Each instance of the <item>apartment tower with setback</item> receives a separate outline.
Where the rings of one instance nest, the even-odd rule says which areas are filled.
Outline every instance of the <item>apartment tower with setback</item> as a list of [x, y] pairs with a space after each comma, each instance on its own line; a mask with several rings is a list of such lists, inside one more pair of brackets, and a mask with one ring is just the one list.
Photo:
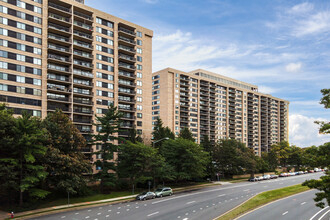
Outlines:
[[[140, 135], [147, 141], [151, 139], [152, 126], [151, 122], [152, 52], [152, 31], [140, 26], [95, 9], [85, 5], [83, 0], [0, 0], [0, 102], [5, 102], [18, 116], [24, 109], [35, 116], [43, 117], [59, 108], [71, 118], [75, 125], [83, 135], [97, 132], [93, 123], [95, 119], [95, 114], [100, 115], [106, 111], [109, 105], [113, 104], [119, 108], [124, 114], [120, 136], [126, 137], [131, 129], [135, 128]], [[90, 153], [97, 150], [97, 145], [83, 150], [93, 162], [97, 156]]]
[[181, 129], [185, 127], [189, 128], [198, 143], [206, 136], [213, 142], [223, 139], [236, 139], [246, 144], [249, 148], [253, 149], [256, 155], [261, 155], [261, 152], [267, 152], [270, 146], [281, 141], [288, 141], [288, 118], [289, 102], [285, 100], [266, 94], [260, 93], [257, 86], [204, 70], [199, 69], [191, 72], [186, 72], [170, 68], [167, 68], [157, 72], [153, 73], [152, 102], [152, 117], [153, 125], [155, 125], [157, 118], [161, 118], [165, 126], [167, 126], [178, 135]]

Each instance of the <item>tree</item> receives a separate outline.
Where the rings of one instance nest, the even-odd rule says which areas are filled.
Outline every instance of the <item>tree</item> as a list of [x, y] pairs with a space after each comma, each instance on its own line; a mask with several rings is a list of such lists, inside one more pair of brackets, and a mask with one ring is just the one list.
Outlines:
[[192, 141], [193, 142], [195, 142], [195, 139], [192, 134], [190, 130], [188, 129], [190, 128], [185, 127], [180, 131], [179, 138], [181, 138]]
[[84, 175], [91, 172], [91, 167], [89, 162], [82, 153], [82, 149], [86, 149], [86, 143], [85, 138], [81, 135], [79, 131], [73, 124], [69, 117], [60, 110], [56, 110], [54, 113], [48, 114], [43, 123], [43, 127], [47, 130], [49, 135], [47, 152], [44, 157], [43, 162], [49, 175], [46, 179], [46, 185], [58, 192], [65, 192], [75, 194], [81, 190], [82, 188], [86, 186], [86, 179]]
[[143, 140], [140, 135], [137, 135], [137, 131], [134, 127], [134, 129], [130, 129], [129, 134], [128, 140], [133, 143], [137, 143], [138, 142], [142, 143], [143, 141]]
[[303, 149], [299, 147], [295, 146], [290, 146], [289, 149], [288, 156], [289, 154], [288, 160], [288, 164], [295, 167], [295, 170], [298, 171], [300, 170], [302, 165], [303, 165]]
[[273, 157], [276, 158], [277, 164], [278, 165], [283, 166], [281, 167], [286, 167], [287, 165], [288, 160], [289, 156], [290, 147], [288, 142], [286, 141], [282, 141], [280, 142], [275, 144], [271, 146], [270, 152]]
[[207, 177], [213, 179], [214, 175], [215, 175], [215, 171], [213, 161], [213, 152], [214, 144], [210, 142], [208, 135], [204, 135], [200, 145], [203, 149], [203, 150], [209, 154], [209, 163], [207, 165], [206, 169]]
[[202, 147], [194, 142], [182, 138], [178, 138], [174, 140], [171, 139], [164, 142], [160, 150], [160, 154], [164, 157], [166, 162], [171, 168], [169, 169], [173, 171], [173, 175], [177, 181], [186, 180], [190, 180], [194, 178], [200, 178], [205, 176], [206, 166], [208, 162], [208, 153], [203, 151]]
[[[152, 131], [153, 141], [155, 141], [160, 140], [166, 138], [166, 137], [171, 139], [175, 139], [175, 135], [174, 134], [170, 129], [169, 127], [164, 127], [163, 124], [162, 120], [159, 118], [158, 118], [155, 125], [153, 132]], [[162, 145], [163, 144], [159, 142], [154, 145], [157, 147], [158, 147]]]
[[123, 178], [129, 178], [130, 184], [136, 186], [137, 182], [143, 183], [147, 180], [153, 179], [154, 172], [164, 160], [158, 153], [157, 149], [150, 146], [147, 146], [142, 143], [137, 142], [135, 143], [128, 141], [119, 147], [118, 158], [118, 165], [117, 167], [118, 175]]
[[224, 176], [229, 177], [233, 175], [242, 174], [245, 172], [253, 174], [257, 169], [257, 164], [255, 160], [255, 156], [252, 150], [248, 148], [242, 143], [234, 139], [224, 139], [215, 144], [214, 148], [213, 159], [215, 165], [215, 169], [219, 172], [221, 172]]
[[114, 143], [120, 139], [114, 134], [119, 133], [120, 123], [120, 119], [123, 114], [116, 109], [118, 108], [111, 105], [103, 116], [96, 116], [96, 121], [95, 125], [97, 128], [98, 134], [92, 136], [93, 138], [93, 144], [101, 145], [101, 150], [94, 154], [98, 156], [103, 158], [98, 160], [94, 164], [99, 171], [95, 176], [98, 179], [100, 179], [100, 188], [101, 192], [104, 192], [105, 187], [114, 187], [117, 179], [115, 172], [116, 170], [116, 166], [114, 158], [114, 154], [118, 151], [118, 144]]
[[17, 161], [15, 157], [14, 152], [17, 150], [15, 146], [16, 139], [15, 141], [16, 135], [15, 130], [16, 122], [12, 111], [8, 110], [3, 103], [0, 107], [0, 153], [1, 151], [0, 158], [0, 202], [8, 203], [11, 199], [14, 203], [14, 196], [9, 195], [15, 195], [18, 191], [19, 186], [18, 184]]
[[23, 195], [26, 191], [30, 196], [38, 198], [43, 198], [50, 193], [46, 191], [36, 187], [41, 180], [46, 179], [47, 173], [44, 168], [40, 163], [40, 158], [45, 154], [47, 149], [44, 145], [47, 139], [47, 134], [46, 130], [41, 127], [41, 121], [37, 118], [30, 115], [25, 112], [23, 112], [22, 116], [16, 119], [15, 133], [16, 133], [15, 145], [16, 149], [12, 155], [14, 159], [17, 166], [18, 173], [19, 193], [19, 205], [22, 206], [23, 202]]
[[[314, 188], [319, 190], [320, 192], [316, 193], [316, 198], [313, 199], [318, 203], [316, 205], [324, 209], [325, 203], [321, 200], [326, 199], [327, 203], [330, 204], [330, 171], [328, 170], [325, 176], [322, 176], [320, 180], [312, 180], [306, 181], [302, 184], [307, 186], [310, 188]], [[320, 159], [317, 164], [319, 165], [317, 166], [329, 166], [330, 162], [330, 144], [329, 142], [320, 147], [318, 155]], [[330, 89], [322, 89], [321, 92], [323, 96], [320, 101], [320, 104], [323, 104], [326, 109], [330, 108]], [[326, 123], [322, 122], [321, 125], [320, 129], [320, 133], [326, 134], [330, 134], [330, 123]]]

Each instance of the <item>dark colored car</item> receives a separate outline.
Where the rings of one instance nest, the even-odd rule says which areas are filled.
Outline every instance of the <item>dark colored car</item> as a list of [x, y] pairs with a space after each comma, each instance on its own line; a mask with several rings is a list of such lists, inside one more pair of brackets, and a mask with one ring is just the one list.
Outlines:
[[273, 174], [269, 176], [271, 177], [269, 178], [273, 179], [277, 179], [278, 177], [278, 175]]
[[136, 197], [137, 200], [141, 200], [154, 199], [156, 197], [155, 193], [151, 192], [144, 192], [140, 194]]

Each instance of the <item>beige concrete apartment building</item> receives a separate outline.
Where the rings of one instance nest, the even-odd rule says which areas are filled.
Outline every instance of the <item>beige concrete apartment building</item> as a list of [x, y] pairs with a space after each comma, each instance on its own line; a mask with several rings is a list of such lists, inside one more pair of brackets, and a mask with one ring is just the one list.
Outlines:
[[[48, 113], [60, 109], [68, 115], [82, 134], [96, 133], [96, 128], [92, 124], [95, 118], [94, 114], [103, 114], [109, 105], [113, 103], [124, 113], [122, 127], [125, 131], [118, 134], [125, 137], [130, 129], [136, 128], [138, 133], [146, 140], [150, 140], [152, 126], [151, 122], [152, 52], [152, 41], [153, 31], [87, 6], [85, 5], [83, 0], [0, 0], [0, 102], [4, 102], [18, 114], [26, 110], [37, 116], [45, 118]], [[93, 148], [84, 150], [87, 154], [98, 149]]]
[[167, 68], [157, 72], [153, 73], [152, 104], [153, 125], [159, 116], [167, 127], [168, 127], [178, 135], [181, 128], [188, 127], [199, 144], [206, 134], [211, 141], [228, 138], [232, 139], [236, 139], [244, 143], [255, 151], [255, 154], [260, 155], [264, 151], [268, 151], [269, 147], [273, 144], [284, 140], [288, 141], [288, 118], [289, 102], [269, 95], [260, 93], [257, 86], [243, 82], [201, 69], [189, 72], [185, 72], [170, 68]]

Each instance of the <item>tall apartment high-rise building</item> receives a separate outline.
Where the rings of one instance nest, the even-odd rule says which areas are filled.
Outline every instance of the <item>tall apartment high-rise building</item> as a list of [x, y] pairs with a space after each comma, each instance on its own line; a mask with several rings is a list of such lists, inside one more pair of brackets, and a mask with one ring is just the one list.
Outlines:
[[[151, 121], [151, 104], [152, 70], [151, 62], [152, 58], [152, 40], [153, 32], [148, 29], [84, 5], [84, 0], [0, 0], [0, 102], [4, 102], [18, 114], [26, 110], [37, 116], [44, 118], [56, 109], [60, 109], [69, 116], [82, 134], [95, 133], [96, 129], [93, 125], [94, 115], [104, 113], [108, 105], [113, 104], [119, 108], [124, 114], [122, 126], [127, 131], [119, 132], [120, 136], [127, 136], [129, 129], [136, 128], [138, 133], [147, 140], [151, 139], [152, 126]], [[94, 145], [93, 149], [85, 149], [86, 153], [97, 150]]]
[[247, 83], [204, 70], [199, 69], [191, 72], [185, 72], [170, 68], [153, 73], [152, 104], [152, 116], [153, 124], [155, 125], [157, 118], [161, 118], [165, 126], [167, 126], [178, 135], [181, 129], [185, 127], [189, 128], [198, 143], [202, 141], [204, 136], [208, 136], [210, 140], [214, 142], [220, 139], [236, 139], [244, 143], [254, 150], [255, 154], [260, 155], [262, 151], [267, 151], [271, 145], [284, 140], [288, 141], [288, 114], [289, 102], [272, 96], [258, 92], [258, 87]]

